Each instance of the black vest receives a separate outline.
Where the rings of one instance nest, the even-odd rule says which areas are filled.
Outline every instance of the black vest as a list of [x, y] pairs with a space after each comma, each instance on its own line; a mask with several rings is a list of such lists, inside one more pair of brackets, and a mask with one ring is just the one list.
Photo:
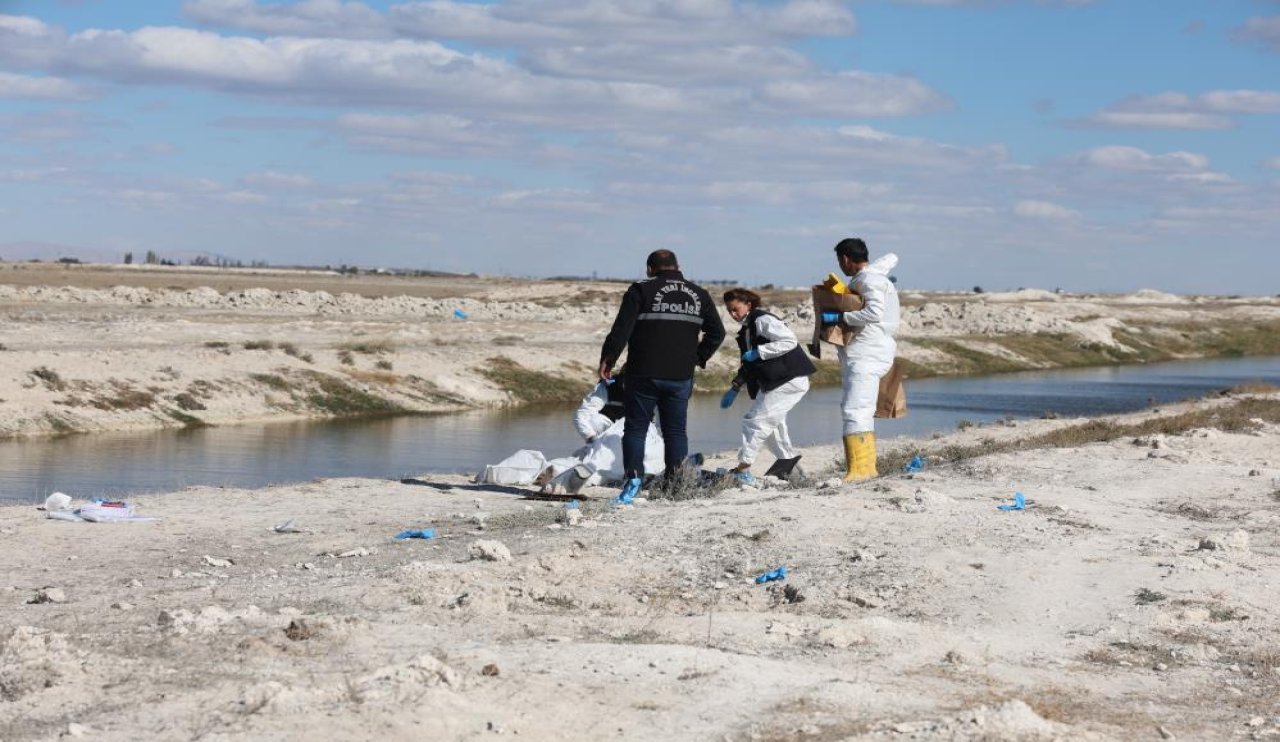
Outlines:
[[625, 413], [624, 397], [626, 380], [624, 374], [617, 374], [613, 376], [614, 383], [606, 385], [607, 401], [599, 413], [614, 422], [624, 417]]
[[[779, 387], [797, 377], [812, 375], [817, 370], [798, 345], [781, 356], [766, 360], [744, 363], [745, 374], [749, 394], [753, 399], [759, 390], [770, 391]], [[740, 354], [778, 339], [759, 335], [756, 330], [756, 321], [761, 315], [777, 316], [758, 308], [751, 310], [739, 331], [736, 338]]]

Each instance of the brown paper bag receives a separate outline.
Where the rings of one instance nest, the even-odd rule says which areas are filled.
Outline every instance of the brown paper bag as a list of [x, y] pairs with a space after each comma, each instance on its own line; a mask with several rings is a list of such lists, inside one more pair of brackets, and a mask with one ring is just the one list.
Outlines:
[[907, 413], [907, 402], [904, 383], [905, 373], [902, 365], [896, 358], [891, 368], [880, 380], [875, 418], [897, 418], [904, 417]]
[[862, 297], [854, 293], [837, 294], [820, 285], [816, 285], [811, 288], [815, 316], [814, 347], [816, 348], [819, 340], [841, 346], [848, 345], [859, 328], [831, 325], [824, 327], [821, 322], [821, 312], [826, 311], [835, 311], [844, 312], [861, 310], [864, 303]]

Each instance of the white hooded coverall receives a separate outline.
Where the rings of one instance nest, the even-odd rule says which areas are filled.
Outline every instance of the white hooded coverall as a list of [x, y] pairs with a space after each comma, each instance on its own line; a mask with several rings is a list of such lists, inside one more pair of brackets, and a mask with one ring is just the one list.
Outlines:
[[[772, 453], [779, 459], [789, 459], [797, 455], [791, 442], [785, 417], [811, 387], [809, 377], [801, 375], [770, 391], [760, 390], [743, 420], [742, 443], [738, 456], [739, 463], [752, 465], [762, 444], [767, 443]], [[756, 318], [754, 330], [756, 337], [770, 338], [769, 342], [755, 346], [762, 361], [782, 356], [798, 346], [796, 336], [782, 320], [769, 314], [761, 314]]]
[[889, 253], [870, 263], [852, 278], [850, 288], [864, 299], [863, 309], [842, 314], [842, 323], [859, 329], [848, 345], [837, 349], [841, 366], [843, 435], [874, 431], [874, 415], [877, 404], [880, 378], [891, 369], [896, 353], [895, 336], [900, 324], [900, 307], [896, 288], [889, 278], [889, 273], [898, 263], [897, 255]]
[[[625, 417], [614, 422], [601, 413], [608, 400], [607, 386], [600, 382], [584, 397], [574, 416], [574, 427], [588, 444], [575, 455], [594, 472], [593, 478], [587, 481], [588, 485], [618, 482], [624, 479], [622, 449], [622, 440]], [[657, 426], [651, 422], [645, 444], [644, 465], [646, 471], [661, 471], [664, 466], [664, 442]]]

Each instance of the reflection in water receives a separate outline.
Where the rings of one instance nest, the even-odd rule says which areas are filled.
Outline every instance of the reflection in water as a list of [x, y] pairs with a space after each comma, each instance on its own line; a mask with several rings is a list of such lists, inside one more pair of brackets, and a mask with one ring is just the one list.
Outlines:
[[[522, 447], [540, 450], [551, 456], [567, 454], [580, 444], [571, 426], [572, 404], [562, 406], [347, 422], [269, 424], [148, 433], [112, 433], [0, 442], [0, 501], [37, 502], [57, 489], [77, 497], [110, 496], [142, 491], [165, 491], [198, 484], [244, 487], [336, 476], [395, 477], [430, 471], [472, 473]], [[909, 415], [903, 419], [877, 421], [880, 436], [921, 436], [954, 429], [959, 421], [984, 422], [1007, 417], [1038, 417], [1048, 411], [1064, 417], [1121, 412], [1193, 397], [1249, 380], [1265, 380], [1280, 386], [1280, 357], [1193, 362], [1015, 374], [969, 379], [941, 378], [908, 382]], [[750, 405], [744, 397], [729, 411], [719, 410], [718, 395], [700, 395], [690, 404], [691, 449], [713, 452], [737, 448], [741, 417]], [[835, 443], [840, 431], [838, 387], [812, 390], [788, 417], [795, 444]]]

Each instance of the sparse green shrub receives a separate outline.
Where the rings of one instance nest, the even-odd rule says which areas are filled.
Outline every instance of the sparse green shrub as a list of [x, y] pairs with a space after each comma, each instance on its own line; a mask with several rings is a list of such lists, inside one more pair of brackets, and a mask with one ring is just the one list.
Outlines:
[[393, 365], [391, 361], [383, 359], [379, 359], [375, 364], [375, 367], [380, 370], [389, 371], [393, 370]]
[[318, 387], [307, 395], [307, 401], [314, 408], [335, 416], [378, 415], [385, 415], [401, 413], [406, 411], [403, 407], [391, 401], [364, 391], [335, 377], [315, 372], [307, 372], [310, 380]]
[[1167, 599], [1167, 595], [1144, 587], [1138, 589], [1135, 593], [1135, 602], [1139, 605], [1145, 605], [1163, 601]]
[[583, 392], [583, 383], [523, 367], [510, 359], [501, 356], [490, 358], [487, 366], [477, 369], [479, 373], [521, 402], [548, 402], [571, 401], [579, 399]]
[[247, 341], [242, 344], [242, 347], [246, 350], [271, 350], [275, 347], [275, 343], [270, 340], [255, 340], [253, 341]]

